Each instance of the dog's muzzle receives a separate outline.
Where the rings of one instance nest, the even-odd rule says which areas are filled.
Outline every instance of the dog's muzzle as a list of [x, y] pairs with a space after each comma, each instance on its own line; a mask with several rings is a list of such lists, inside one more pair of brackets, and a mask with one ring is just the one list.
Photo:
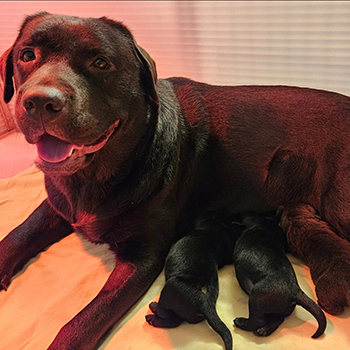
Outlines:
[[37, 140], [33, 141], [36, 145], [39, 158], [38, 162], [42, 164], [42, 160], [46, 166], [53, 165], [65, 165], [72, 162], [76, 159], [96, 152], [104, 146], [118, 125], [119, 120], [112, 124], [98, 139], [93, 142], [86, 145], [82, 144], [74, 144], [61, 139], [47, 131], [46, 127], [56, 119], [67, 119], [69, 111], [69, 107], [66, 100], [68, 98], [59, 88], [50, 86], [40, 85], [33, 85], [26, 89], [21, 97], [21, 104], [25, 117], [35, 122], [35, 124], [40, 125], [41, 132], [37, 136]]

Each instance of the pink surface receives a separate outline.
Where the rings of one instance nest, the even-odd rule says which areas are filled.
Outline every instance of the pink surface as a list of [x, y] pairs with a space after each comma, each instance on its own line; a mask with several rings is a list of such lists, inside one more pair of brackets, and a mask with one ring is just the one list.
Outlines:
[[36, 157], [36, 147], [27, 143], [24, 138], [22, 134], [12, 132], [4, 137], [0, 138], [0, 179], [12, 177], [14, 175], [24, 170], [33, 165], [34, 161]]

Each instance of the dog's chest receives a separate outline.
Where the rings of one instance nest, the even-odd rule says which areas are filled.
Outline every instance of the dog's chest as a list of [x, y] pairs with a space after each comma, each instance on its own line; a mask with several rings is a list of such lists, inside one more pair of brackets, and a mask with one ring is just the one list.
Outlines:
[[60, 215], [68, 221], [76, 232], [84, 236], [88, 240], [95, 243], [105, 242], [103, 238], [111, 229], [109, 219], [111, 218], [105, 216], [96, 214], [96, 207], [100, 205], [99, 196], [88, 196], [78, 189], [84, 189], [84, 186], [76, 186], [76, 188], [65, 186], [58, 186], [62, 184], [57, 184], [50, 181], [52, 179], [46, 179], [46, 189], [48, 194], [48, 198], [50, 203]]
[[79, 211], [76, 215], [76, 221], [72, 225], [73, 229], [78, 233], [84, 236], [88, 240], [94, 243], [104, 243], [103, 237], [109, 229], [108, 225], [100, 220], [98, 218], [96, 214], [91, 214], [83, 211]]

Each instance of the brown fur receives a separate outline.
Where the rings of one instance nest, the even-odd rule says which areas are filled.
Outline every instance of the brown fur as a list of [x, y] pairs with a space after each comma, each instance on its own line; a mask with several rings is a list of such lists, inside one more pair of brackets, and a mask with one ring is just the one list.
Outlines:
[[[37, 166], [44, 172], [48, 199], [21, 225], [13, 230], [0, 244], [0, 278], [2, 287], [7, 288], [14, 273], [22, 268], [29, 259], [49, 245], [76, 230], [94, 243], [108, 243], [118, 262], [100, 294], [60, 331], [49, 349], [93, 349], [106, 331], [113, 326], [147, 289], [163, 268], [165, 258], [174, 239], [191, 231], [195, 218], [213, 211], [225, 216], [242, 211], [266, 211], [307, 202], [333, 230], [315, 227], [305, 240], [296, 230], [290, 230], [295, 240], [303, 243], [293, 245], [297, 254], [302, 256], [310, 240], [317, 241], [317, 249], [305, 257], [313, 275], [323, 275], [315, 281], [321, 304], [329, 311], [337, 312], [338, 299], [345, 301], [350, 289], [350, 249], [347, 241], [341, 246], [338, 235], [349, 241], [350, 203], [349, 167], [350, 99], [340, 94], [303, 88], [247, 86], [225, 87], [200, 83], [184, 78], [158, 79], [154, 62], [144, 49], [140, 48], [127, 28], [120, 23], [107, 19], [86, 19], [40, 13], [26, 19], [12, 48], [6, 51], [0, 61], [2, 77], [5, 83], [4, 98], [7, 103], [15, 95], [16, 123], [28, 141], [38, 146]], [[313, 262], [323, 258], [321, 271]], [[73, 155], [67, 154], [75, 145]]]

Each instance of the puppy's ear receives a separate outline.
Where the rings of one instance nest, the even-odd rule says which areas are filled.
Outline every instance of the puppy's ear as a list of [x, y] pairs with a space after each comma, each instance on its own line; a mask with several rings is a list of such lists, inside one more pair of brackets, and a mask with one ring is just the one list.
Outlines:
[[11, 99], [14, 94], [13, 75], [13, 60], [12, 53], [13, 55], [12, 47], [7, 50], [3, 54], [0, 59], [0, 69], [1, 79], [3, 80], [4, 86], [4, 93], [3, 97], [5, 102], [8, 103]]
[[153, 102], [155, 102], [158, 106], [159, 99], [156, 88], [157, 76], [156, 63], [146, 51], [146, 50], [137, 44], [135, 39], [133, 37], [134, 49], [135, 47], [136, 54], [142, 65], [141, 79], [145, 86], [146, 92]]

